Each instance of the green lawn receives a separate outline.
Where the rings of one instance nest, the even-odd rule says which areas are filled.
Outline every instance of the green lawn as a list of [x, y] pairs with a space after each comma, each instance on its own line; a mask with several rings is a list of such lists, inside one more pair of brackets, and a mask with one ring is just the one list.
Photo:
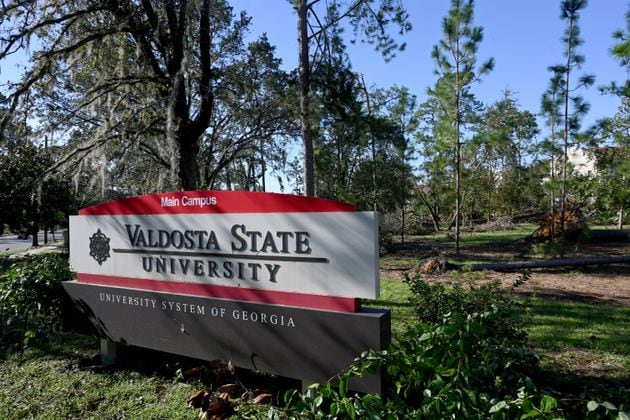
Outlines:
[[[483, 232], [470, 232], [462, 231], [460, 240], [462, 245], [495, 245], [502, 242], [510, 242], [521, 239], [530, 235], [539, 227], [534, 224], [517, 224], [514, 229], [506, 230], [502, 230]], [[454, 244], [454, 240], [447, 236], [445, 232], [427, 235], [409, 236], [408, 240], [432, 241], [437, 243]]]
[[185, 384], [175, 384], [172, 379], [134, 370], [104, 370], [97, 366], [91, 367], [90, 363], [98, 364], [99, 350], [97, 339], [73, 334], [67, 334], [51, 340], [37, 339], [35, 346], [27, 350], [22, 359], [17, 352], [0, 362], [0, 419], [40, 418], [45, 419], [78, 418], [121, 418], [186, 419], [195, 418], [196, 412], [186, 406], [187, 398], [197, 389]]
[[530, 323], [527, 328], [530, 341], [540, 353], [555, 352], [568, 357], [577, 357], [584, 363], [601, 363], [621, 369], [616, 376], [613, 371], [611, 376], [630, 377], [630, 308], [607, 305], [557, 301], [534, 300], [532, 306], [532, 314]]
[[396, 340], [402, 337], [402, 334], [410, 323], [412, 323], [414, 319], [412, 308], [408, 300], [410, 293], [407, 283], [397, 280], [385, 279], [381, 279], [381, 296], [376, 300], [364, 302], [364, 306], [369, 307], [383, 308], [390, 309], [392, 313], [392, 339]]

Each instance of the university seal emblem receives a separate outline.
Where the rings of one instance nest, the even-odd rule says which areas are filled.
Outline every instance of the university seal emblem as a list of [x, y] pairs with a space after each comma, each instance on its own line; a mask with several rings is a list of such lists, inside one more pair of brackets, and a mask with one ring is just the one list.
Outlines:
[[90, 237], [90, 254], [98, 263], [100, 265], [108, 258], [110, 257], [109, 251], [111, 250], [109, 245], [110, 239], [99, 230]]

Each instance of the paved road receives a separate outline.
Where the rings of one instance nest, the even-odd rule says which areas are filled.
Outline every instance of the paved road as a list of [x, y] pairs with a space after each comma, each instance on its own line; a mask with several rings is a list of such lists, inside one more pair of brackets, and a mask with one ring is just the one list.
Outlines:
[[[32, 238], [24, 239], [18, 239], [16, 235], [11, 235], [9, 236], [4, 236], [0, 237], [0, 252], [4, 252], [8, 250], [18, 250], [30, 248], [32, 244]], [[39, 245], [44, 245], [44, 237], [43, 232], [39, 232]], [[55, 232], [55, 239], [60, 240], [63, 238], [61, 232]], [[52, 242], [52, 236], [49, 232], [48, 239], [50, 245]]]

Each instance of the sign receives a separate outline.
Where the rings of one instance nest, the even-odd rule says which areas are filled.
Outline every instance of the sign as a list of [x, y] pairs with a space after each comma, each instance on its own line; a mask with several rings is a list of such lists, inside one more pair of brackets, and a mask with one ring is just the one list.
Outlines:
[[276, 194], [222, 191], [158, 194], [122, 200], [88, 208], [70, 218], [70, 263], [80, 282], [136, 287], [191, 294], [340, 310], [356, 310], [356, 298], [372, 299], [379, 296], [378, 243], [378, 218], [375, 212], [356, 212], [354, 206], [321, 199]]
[[[77, 281], [64, 282], [64, 287], [78, 308], [106, 340], [207, 360], [231, 360], [233, 365], [314, 382], [327, 382], [339, 374], [367, 349], [385, 350], [390, 342], [390, 314], [388, 310], [360, 309], [360, 298], [372, 299], [379, 296], [378, 243], [378, 218], [375, 212], [360, 212], [351, 204], [298, 196], [249, 192], [215, 191], [196, 191], [155, 194], [119, 200], [83, 209], [70, 219], [70, 263], [77, 276]], [[383, 376], [377, 373], [350, 381], [352, 390], [381, 393]]]
[[[63, 287], [103, 336], [111, 341], [153, 349], [203, 360], [230, 360], [235, 366], [315, 382], [324, 383], [341, 373], [366, 349], [385, 350], [390, 343], [390, 312], [384, 310], [366, 309], [356, 313], [315, 310], [256, 303], [99, 286], [66, 281]], [[381, 375], [375, 374], [351, 381], [350, 386], [355, 391], [381, 393], [383, 387]]]

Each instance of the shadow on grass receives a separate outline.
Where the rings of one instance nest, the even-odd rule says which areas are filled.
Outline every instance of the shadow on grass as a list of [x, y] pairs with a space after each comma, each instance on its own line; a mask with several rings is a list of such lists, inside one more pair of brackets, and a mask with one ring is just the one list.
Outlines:
[[[531, 320], [527, 326], [530, 342], [543, 348], [556, 349], [571, 347], [602, 351], [617, 355], [625, 360], [624, 364], [630, 368], [630, 308], [626, 307], [596, 304], [572, 301], [547, 300], [536, 299], [531, 302]], [[630, 371], [627, 376], [630, 378]]]
[[549, 366], [540, 370], [536, 383], [543, 391], [551, 394], [558, 399], [559, 406], [564, 412], [567, 419], [577, 418], [583, 418], [586, 411], [586, 406], [589, 401], [594, 400], [601, 403], [607, 401], [618, 407], [623, 406], [626, 412], [630, 406], [630, 377], [612, 378], [603, 378], [599, 376], [593, 376], [570, 372], [556, 366]]
[[516, 294], [521, 296], [534, 297], [542, 301], [557, 303], [564, 303], [568, 304], [573, 303], [579, 303], [595, 305], [609, 305], [615, 307], [623, 308], [625, 306], [617, 300], [613, 299], [604, 295], [593, 293], [582, 293], [554, 288], [537, 288], [534, 292], [528, 291], [515, 290]]

